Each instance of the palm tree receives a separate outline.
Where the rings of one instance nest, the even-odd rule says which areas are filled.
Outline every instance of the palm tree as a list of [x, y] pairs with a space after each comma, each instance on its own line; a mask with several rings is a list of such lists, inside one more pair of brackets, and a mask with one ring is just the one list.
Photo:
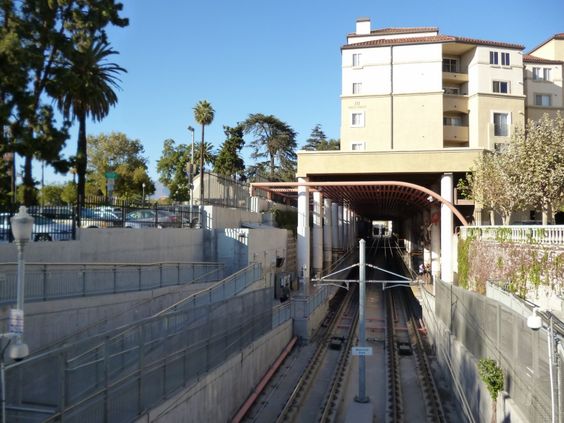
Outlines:
[[214, 118], [215, 111], [209, 102], [205, 100], [200, 100], [193, 109], [194, 113], [194, 117], [197, 123], [201, 125], [202, 129], [201, 133], [200, 154], [200, 204], [203, 205], [204, 191], [204, 155], [205, 157], [204, 148], [205, 144], [204, 137], [205, 126], [211, 124]]
[[83, 207], [85, 190], [87, 159], [86, 117], [91, 117], [94, 121], [99, 121], [108, 115], [110, 107], [116, 104], [118, 99], [114, 89], [119, 88], [119, 73], [128, 71], [114, 63], [105, 61], [110, 56], [118, 53], [105, 41], [96, 40], [91, 42], [83, 48], [72, 50], [68, 57], [67, 77], [69, 82], [64, 91], [58, 98], [57, 103], [58, 107], [66, 117], [72, 116], [78, 120], [79, 125], [76, 160], [76, 171], [78, 176], [77, 195], [77, 203], [79, 207]]

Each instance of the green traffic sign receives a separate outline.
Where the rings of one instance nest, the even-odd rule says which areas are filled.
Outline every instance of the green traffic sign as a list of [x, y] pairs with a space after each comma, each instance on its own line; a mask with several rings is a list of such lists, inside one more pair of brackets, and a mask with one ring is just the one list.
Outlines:
[[106, 179], [117, 179], [117, 173], [112, 171], [113, 172], [105, 172], [105, 175]]

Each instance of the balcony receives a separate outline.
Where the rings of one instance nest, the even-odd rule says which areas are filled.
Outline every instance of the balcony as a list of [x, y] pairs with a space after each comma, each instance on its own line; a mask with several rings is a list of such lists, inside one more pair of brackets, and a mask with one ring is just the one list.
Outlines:
[[468, 82], [469, 78], [467, 73], [444, 72], [443, 72], [442, 75], [443, 82], [458, 84], [460, 84]]
[[444, 125], [443, 128], [443, 139], [444, 141], [464, 143], [469, 143], [469, 130], [468, 126], [456, 126]]
[[468, 113], [468, 96], [463, 95], [444, 94], [443, 99], [443, 111], [448, 112], [453, 112]]

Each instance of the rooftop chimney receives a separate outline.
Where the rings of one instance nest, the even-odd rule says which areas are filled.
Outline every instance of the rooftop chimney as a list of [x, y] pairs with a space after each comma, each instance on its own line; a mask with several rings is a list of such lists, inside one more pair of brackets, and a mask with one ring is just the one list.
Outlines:
[[370, 18], [366, 17], [361, 17], [356, 20], [356, 35], [369, 35], [371, 30], [371, 25]]

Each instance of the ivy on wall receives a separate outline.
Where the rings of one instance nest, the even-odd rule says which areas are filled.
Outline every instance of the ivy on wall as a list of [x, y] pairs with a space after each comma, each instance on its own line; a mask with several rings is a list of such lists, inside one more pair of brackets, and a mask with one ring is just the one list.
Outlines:
[[528, 292], [537, 290], [542, 284], [559, 294], [564, 294], [564, 251], [556, 247], [538, 244], [531, 237], [526, 244], [510, 242], [510, 228], [499, 228], [494, 241], [481, 241], [470, 232], [465, 240], [460, 240], [458, 246], [458, 283], [461, 287], [484, 294], [486, 290], [487, 281], [491, 281], [502, 286], [509, 291], [521, 297], [525, 298]]

